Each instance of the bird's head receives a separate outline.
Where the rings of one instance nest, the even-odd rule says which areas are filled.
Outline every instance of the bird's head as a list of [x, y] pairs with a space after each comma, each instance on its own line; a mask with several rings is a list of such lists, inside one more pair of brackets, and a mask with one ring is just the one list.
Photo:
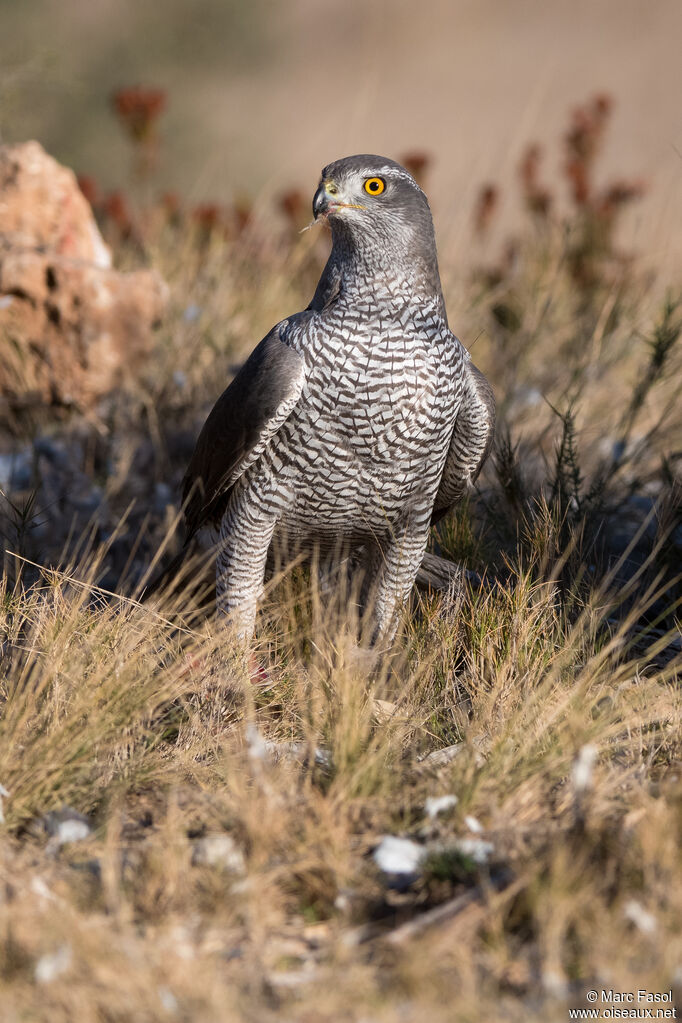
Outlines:
[[380, 246], [386, 255], [435, 260], [435, 245], [431, 213], [426, 196], [410, 173], [395, 161], [376, 155], [356, 155], [336, 161], [323, 168], [320, 182], [313, 200], [313, 212], [316, 220], [328, 220], [335, 243], [350, 243], [363, 250]]

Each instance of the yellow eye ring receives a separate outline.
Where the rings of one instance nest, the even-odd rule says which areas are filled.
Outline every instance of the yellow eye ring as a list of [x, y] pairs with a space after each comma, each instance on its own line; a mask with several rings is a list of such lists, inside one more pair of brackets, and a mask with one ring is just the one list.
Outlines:
[[364, 189], [367, 194], [374, 196], [380, 196], [384, 191], [386, 186], [384, 180], [379, 177], [371, 177], [364, 181]]

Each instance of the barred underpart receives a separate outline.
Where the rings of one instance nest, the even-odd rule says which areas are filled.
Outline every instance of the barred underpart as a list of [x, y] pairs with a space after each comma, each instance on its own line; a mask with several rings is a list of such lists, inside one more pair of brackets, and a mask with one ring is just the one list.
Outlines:
[[[390, 640], [421, 563], [431, 524], [463, 496], [489, 452], [494, 424], [494, 402], [490, 388], [448, 326], [439, 277], [432, 221], [427, 199], [407, 170], [380, 156], [349, 157], [326, 167], [314, 201], [315, 216], [330, 222], [333, 248], [309, 308], [279, 323], [260, 344], [216, 404], [202, 432], [183, 484], [189, 536], [209, 521], [219, 525], [220, 543], [217, 564], [218, 610], [232, 619], [244, 640], [252, 635], [269, 550], [273, 544], [291, 554], [317, 552], [321, 559], [350, 553], [365, 571], [364, 592], [372, 643]], [[369, 196], [362, 186], [369, 177], [380, 177], [386, 185], [380, 196]]]

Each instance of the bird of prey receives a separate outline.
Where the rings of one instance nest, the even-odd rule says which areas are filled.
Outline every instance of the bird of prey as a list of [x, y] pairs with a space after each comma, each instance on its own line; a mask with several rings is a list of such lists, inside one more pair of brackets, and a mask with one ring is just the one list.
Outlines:
[[313, 216], [331, 226], [332, 250], [309, 307], [279, 322], [261, 341], [214, 406], [200, 434], [182, 486], [187, 542], [206, 524], [218, 527], [220, 538], [216, 562], [217, 609], [229, 617], [244, 640], [251, 638], [271, 543], [280, 541], [300, 552], [328, 554], [344, 548], [361, 561], [365, 573], [369, 644], [393, 639], [399, 613], [413, 586], [426, 546], [431, 524], [445, 514], [474, 482], [491, 447], [495, 410], [492, 390], [448, 325], [439, 274], [433, 225], [427, 198], [413, 177], [399, 163], [376, 155], [356, 155], [326, 165], [313, 200]]

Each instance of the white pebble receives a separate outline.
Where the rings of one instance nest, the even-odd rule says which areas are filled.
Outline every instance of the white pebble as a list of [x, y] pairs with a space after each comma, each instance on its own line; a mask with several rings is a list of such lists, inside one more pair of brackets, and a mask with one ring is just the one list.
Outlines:
[[245, 873], [245, 863], [243, 854], [232, 837], [227, 834], [215, 834], [202, 837], [195, 842], [192, 855], [192, 864], [218, 867], [232, 873], [241, 874]]
[[487, 863], [490, 857], [494, 852], [494, 846], [489, 842], [475, 838], [461, 838], [455, 844], [455, 848], [462, 854], [471, 858], [477, 865], [483, 865]]
[[598, 752], [595, 745], [588, 743], [581, 748], [573, 764], [572, 771], [572, 782], [574, 790], [578, 793], [584, 792], [591, 787], [593, 770], [597, 757]]
[[36, 964], [34, 972], [35, 981], [40, 984], [50, 983], [62, 974], [69, 968], [72, 958], [71, 948], [65, 944], [55, 952], [46, 954], [40, 957]]
[[176, 1015], [178, 1011], [178, 1004], [177, 1000], [170, 989], [164, 986], [160, 986], [157, 990], [162, 1007], [168, 1013], [172, 1015]]
[[624, 914], [627, 920], [634, 924], [643, 934], [653, 934], [657, 928], [657, 922], [655, 917], [638, 902], [633, 899], [627, 902], [624, 908]]
[[268, 746], [266, 741], [255, 724], [250, 723], [246, 725], [245, 736], [249, 755], [253, 760], [262, 761], [266, 758], [268, 752]]
[[454, 808], [458, 802], [457, 796], [453, 794], [449, 794], [437, 797], [428, 797], [425, 802], [425, 812], [430, 819], [435, 819], [439, 814], [444, 813]]
[[373, 857], [376, 864], [384, 873], [396, 875], [410, 875], [417, 874], [425, 855], [425, 848], [410, 839], [393, 836], [384, 836], [379, 844], [374, 850]]
[[5, 819], [4, 814], [3, 799], [9, 798], [10, 794], [8, 790], [0, 783], [0, 824], [4, 823]]
[[86, 822], [76, 819], [69, 819], [59, 823], [54, 836], [58, 845], [62, 845], [80, 841], [87, 839], [91, 833], [91, 829]]
[[52, 901], [56, 898], [42, 878], [34, 876], [31, 880], [30, 885], [31, 890], [42, 899], [46, 901]]

